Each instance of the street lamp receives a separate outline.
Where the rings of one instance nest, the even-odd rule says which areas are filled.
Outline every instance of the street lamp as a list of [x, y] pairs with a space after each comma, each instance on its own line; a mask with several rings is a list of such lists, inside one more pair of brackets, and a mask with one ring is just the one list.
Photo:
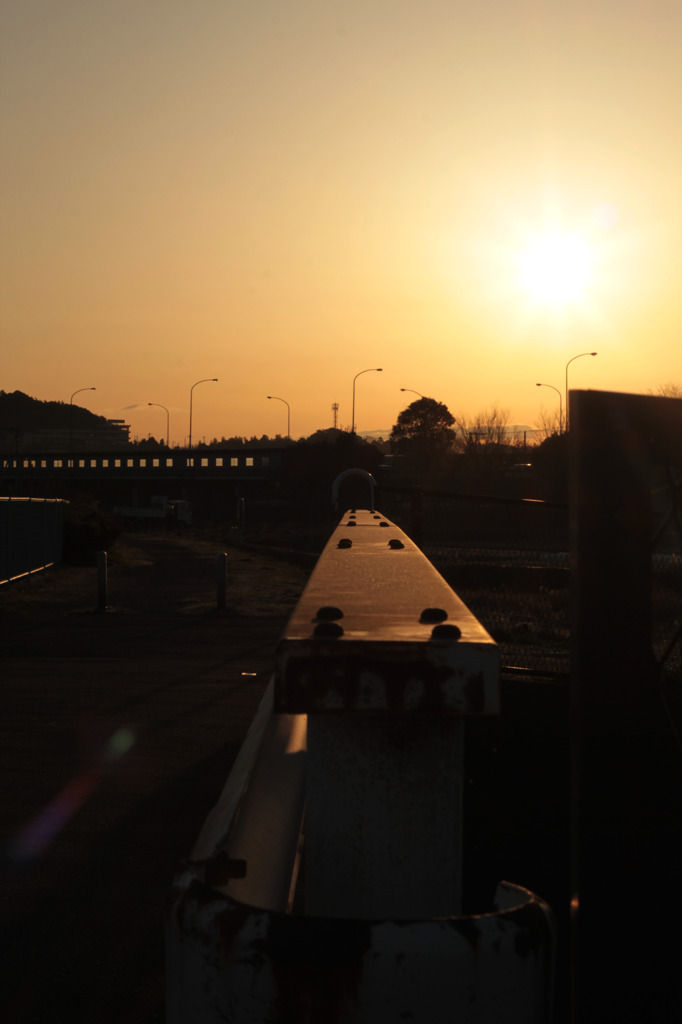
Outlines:
[[598, 352], [584, 352], [586, 353], [581, 353], [573, 357], [567, 362], [565, 370], [565, 405], [566, 409], [565, 424], [565, 429], [568, 433], [569, 425], [569, 414], [568, 391], [568, 368], [571, 362], [584, 356], [596, 356]]
[[353, 387], [352, 410], [352, 418], [351, 433], [355, 435], [355, 384], [358, 377], [367, 372], [382, 372], [382, 368], [369, 368], [359, 372], [353, 379]]
[[405, 388], [400, 388], [401, 392], [410, 392], [418, 395], [418, 397], [423, 399], [424, 397], [422, 394], [413, 389]]
[[96, 390], [96, 387], [86, 387], [75, 390], [72, 394], [70, 400], [69, 435], [69, 449], [72, 450], [73, 444], [73, 429], [72, 425], [73, 421], [73, 399], [75, 395], [81, 392], [91, 390]]
[[167, 449], [169, 446], [169, 410], [164, 406], [158, 403], [148, 402], [148, 406], [154, 406], [159, 407], [165, 410], [166, 414], [167, 429], [166, 434], [166, 441]]
[[282, 401], [287, 407], [287, 440], [290, 441], [290, 406], [288, 402], [282, 398], [280, 398], [277, 396], [268, 395], [267, 398]]
[[563, 433], [562, 432], [563, 415], [562, 412], [562, 398], [561, 393], [558, 388], [557, 388], [552, 385], [541, 383], [537, 383], [536, 386], [540, 387], [542, 386], [549, 387], [557, 393], [559, 397], [559, 413], [560, 417], [559, 422], [559, 434]]
[[189, 427], [189, 437], [188, 450], [191, 451], [192, 445], [192, 412], [193, 390], [199, 384], [205, 382], [217, 382], [219, 378], [205, 378], [196, 382], [191, 386], [190, 393]]

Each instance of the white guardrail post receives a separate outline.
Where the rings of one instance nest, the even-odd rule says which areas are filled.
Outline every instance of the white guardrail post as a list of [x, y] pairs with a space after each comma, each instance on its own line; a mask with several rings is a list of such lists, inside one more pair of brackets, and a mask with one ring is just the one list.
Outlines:
[[551, 1017], [554, 923], [549, 906], [527, 889], [501, 882], [492, 912], [461, 917], [463, 716], [499, 713], [499, 660], [497, 647], [477, 620], [408, 537], [374, 510], [345, 514], [321, 556], [277, 648], [275, 674], [218, 803], [205, 824], [190, 860], [175, 880], [167, 931], [167, 1024], [343, 1022], [349, 1024], [452, 1021], [545, 1024]]

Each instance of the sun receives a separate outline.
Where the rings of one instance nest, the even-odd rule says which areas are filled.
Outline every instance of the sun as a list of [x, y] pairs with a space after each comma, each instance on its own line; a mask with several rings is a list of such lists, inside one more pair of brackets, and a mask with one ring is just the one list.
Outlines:
[[518, 283], [520, 288], [533, 303], [552, 308], [558, 308], [579, 303], [586, 299], [593, 276], [594, 264], [594, 252], [587, 237], [577, 232], [558, 229], [552, 229], [527, 241], [526, 245], [518, 252]]

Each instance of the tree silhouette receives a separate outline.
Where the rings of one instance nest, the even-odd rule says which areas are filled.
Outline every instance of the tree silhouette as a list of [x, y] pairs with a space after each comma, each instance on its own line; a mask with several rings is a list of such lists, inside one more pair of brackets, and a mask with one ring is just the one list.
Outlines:
[[658, 386], [657, 390], [648, 390], [647, 394], [659, 396], [681, 398], [682, 396], [682, 385], [674, 381], [670, 381]]
[[441, 456], [451, 450], [456, 434], [454, 429], [455, 419], [444, 404], [431, 398], [423, 397], [411, 403], [401, 414], [391, 431], [390, 440], [395, 452], [406, 456], [430, 461], [435, 456]]

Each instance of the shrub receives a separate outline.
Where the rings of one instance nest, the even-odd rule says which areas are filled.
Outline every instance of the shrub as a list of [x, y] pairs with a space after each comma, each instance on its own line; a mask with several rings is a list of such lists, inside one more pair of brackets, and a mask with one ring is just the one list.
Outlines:
[[76, 565], [89, 565], [94, 563], [98, 551], [107, 550], [120, 534], [120, 530], [111, 517], [102, 510], [96, 500], [89, 496], [82, 496], [70, 501], [65, 513], [64, 528], [63, 562]]

